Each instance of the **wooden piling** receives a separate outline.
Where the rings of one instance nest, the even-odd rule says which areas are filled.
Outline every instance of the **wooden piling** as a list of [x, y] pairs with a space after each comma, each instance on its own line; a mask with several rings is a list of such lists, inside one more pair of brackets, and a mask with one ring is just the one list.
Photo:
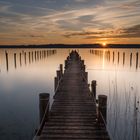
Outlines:
[[7, 73], [9, 69], [8, 57], [8, 54], [6, 50], [5, 52], [6, 62]]
[[138, 67], [138, 51], [136, 54], [136, 70]]
[[25, 66], [26, 64], [26, 51], [24, 54], [25, 62]]
[[115, 55], [114, 51], [113, 54], [113, 62], [114, 64]]
[[107, 96], [105, 95], [99, 95], [98, 98], [98, 122], [101, 123], [106, 123], [106, 118], [107, 114], [106, 116], [107, 112]]
[[123, 52], [123, 66], [125, 63], [125, 52]]
[[20, 52], [20, 66], [22, 66], [21, 54]]
[[54, 93], [56, 90], [58, 85], [58, 81], [59, 82], [57, 77], [55, 77], [54, 80]]
[[32, 63], [34, 61], [33, 52], [32, 50]]
[[130, 66], [132, 66], [132, 52], [130, 55]]
[[93, 80], [91, 83], [91, 94], [96, 100], [96, 87], [97, 83], [96, 80]]
[[65, 69], [67, 69], [68, 65], [68, 60], [65, 60]]
[[120, 57], [120, 53], [118, 51], [118, 65], [119, 63]]
[[[50, 94], [48, 93], [40, 93], [39, 96], [39, 104], [40, 118], [40, 124], [42, 120], [45, 113], [47, 113], [46, 116], [48, 116], [49, 110], [49, 102]], [[46, 109], [47, 109], [47, 110], [46, 111]]]
[[85, 79], [88, 84], [88, 72], [85, 72]]
[[63, 75], [63, 64], [60, 64], [60, 68], [61, 78]]
[[57, 75], [58, 81], [61, 79], [61, 74], [60, 70], [58, 70], [56, 71]]
[[15, 70], [17, 66], [16, 61], [16, 53], [14, 53], [14, 58]]

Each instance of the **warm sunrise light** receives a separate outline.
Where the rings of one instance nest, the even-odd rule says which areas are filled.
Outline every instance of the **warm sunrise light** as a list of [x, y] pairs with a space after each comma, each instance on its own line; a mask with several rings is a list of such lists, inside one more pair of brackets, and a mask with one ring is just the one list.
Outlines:
[[102, 46], [106, 47], [104, 46], [108, 45], [104, 42], [102, 44]]

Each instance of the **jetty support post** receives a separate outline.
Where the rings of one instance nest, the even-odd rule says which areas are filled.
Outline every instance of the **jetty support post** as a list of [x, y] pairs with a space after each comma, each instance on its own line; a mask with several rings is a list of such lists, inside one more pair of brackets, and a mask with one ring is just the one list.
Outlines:
[[58, 80], [59, 82], [61, 78], [61, 74], [60, 70], [58, 70], [56, 71]]
[[68, 67], [68, 61], [70, 60], [65, 60], [65, 69], [69, 68]]
[[54, 80], [54, 92], [55, 92], [58, 86], [58, 82], [59, 82], [57, 77], [55, 77]]
[[136, 56], [136, 70], [138, 67], [138, 61], [139, 55], [137, 51]]
[[104, 124], [102, 123], [106, 124], [107, 120], [106, 121], [107, 116], [106, 118], [107, 114], [107, 96], [105, 95], [99, 95], [98, 98], [98, 123], [100, 124]]
[[91, 94], [96, 100], [96, 88], [97, 84], [96, 80], [93, 80], [91, 83]]
[[63, 75], [63, 64], [60, 64], [60, 72], [62, 78]]
[[[50, 94], [48, 93], [40, 93], [39, 96], [39, 104], [40, 118], [40, 124], [42, 121], [42, 119], [48, 120], [46, 119], [48, 119], [49, 109], [49, 102]], [[45, 115], [46, 115], [45, 118], [43, 118], [44, 116]]]

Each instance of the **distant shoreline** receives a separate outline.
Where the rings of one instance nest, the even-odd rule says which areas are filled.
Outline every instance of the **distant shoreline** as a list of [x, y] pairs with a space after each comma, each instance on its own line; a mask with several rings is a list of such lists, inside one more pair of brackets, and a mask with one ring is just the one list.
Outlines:
[[0, 48], [80, 48], [78, 49], [83, 48], [105, 48], [103, 49], [108, 48], [140, 48], [140, 44], [109, 44], [106, 46], [105, 47], [100, 44], [77, 44], [73, 45], [69, 44], [49, 44], [45, 45], [0, 45]]

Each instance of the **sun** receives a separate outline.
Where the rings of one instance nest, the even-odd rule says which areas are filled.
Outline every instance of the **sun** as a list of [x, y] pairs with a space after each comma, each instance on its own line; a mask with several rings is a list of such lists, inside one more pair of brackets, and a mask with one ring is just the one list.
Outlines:
[[103, 42], [102, 45], [103, 46], [105, 47], [107, 45], [106, 42]]

